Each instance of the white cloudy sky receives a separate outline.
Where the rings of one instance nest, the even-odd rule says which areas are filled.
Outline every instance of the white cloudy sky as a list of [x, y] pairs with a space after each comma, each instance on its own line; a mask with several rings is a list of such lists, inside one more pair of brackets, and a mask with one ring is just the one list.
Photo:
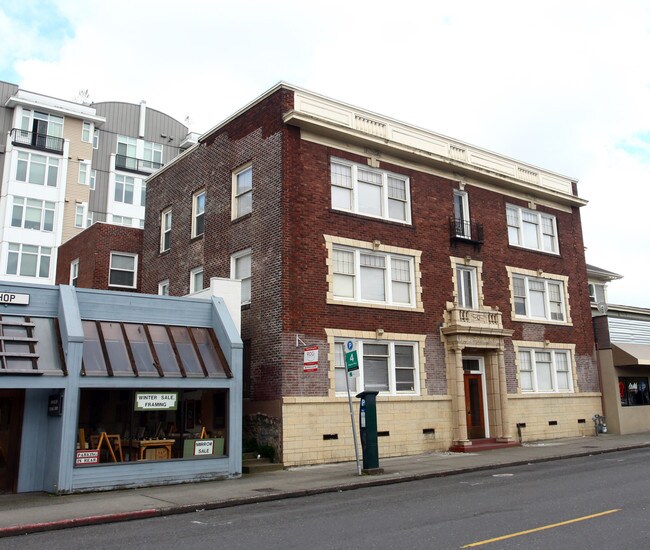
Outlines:
[[490, 0], [313, 1], [269, 0], [152, 0], [0, 0], [0, 78], [30, 90], [73, 100], [81, 89], [89, 89], [91, 101], [147, 101], [148, 105], [183, 121], [189, 116], [191, 129], [204, 132], [280, 80], [579, 179], [579, 194], [591, 202], [581, 211], [588, 262], [625, 276], [609, 286], [610, 302], [650, 307], [650, 213], [646, 205], [650, 197], [650, 2], [630, 0], [613, 2], [572, 0], [535, 2]]

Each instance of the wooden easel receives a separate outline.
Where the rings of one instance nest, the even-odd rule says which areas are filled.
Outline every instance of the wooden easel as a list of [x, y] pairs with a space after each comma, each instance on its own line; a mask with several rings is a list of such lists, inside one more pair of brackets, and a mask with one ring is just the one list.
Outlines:
[[205, 439], [209, 436], [207, 436], [207, 432], [205, 426], [203, 426], [199, 436], [199, 439]]
[[114, 463], [118, 461], [113, 448], [113, 445], [110, 440], [113, 439], [115, 447], [118, 451], [119, 455], [119, 461], [123, 463], [123, 457], [120, 436], [118, 435], [109, 435], [105, 432], [101, 432], [97, 444], [96, 449], [100, 451], [105, 441], [109, 453]]

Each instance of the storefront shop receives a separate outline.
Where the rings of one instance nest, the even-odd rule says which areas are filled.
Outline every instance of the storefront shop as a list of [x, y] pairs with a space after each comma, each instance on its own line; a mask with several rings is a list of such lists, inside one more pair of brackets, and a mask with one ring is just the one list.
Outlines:
[[234, 477], [241, 474], [241, 390], [242, 344], [224, 301], [217, 296], [206, 299], [168, 297], [60, 287], [13, 284], [0, 287], [3, 295], [21, 296], [20, 301], [4, 301], [0, 322], [0, 491], [61, 493]]

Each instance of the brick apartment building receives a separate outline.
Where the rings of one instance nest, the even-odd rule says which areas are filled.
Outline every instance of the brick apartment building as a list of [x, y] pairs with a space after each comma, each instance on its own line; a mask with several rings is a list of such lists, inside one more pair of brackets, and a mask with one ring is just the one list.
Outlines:
[[[360, 369], [350, 381], [353, 391], [378, 390], [379, 456], [397, 456], [452, 448], [468, 450], [489, 438], [505, 444], [518, 441], [591, 434], [591, 416], [602, 410], [591, 317], [579, 207], [586, 205], [570, 178], [281, 83], [202, 136], [197, 144], [149, 178], [141, 264], [142, 292], [181, 295], [200, 290], [212, 276], [242, 279], [242, 338], [245, 344], [244, 423], [248, 436], [275, 447], [284, 465], [350, 460], [355, 454], [347, 402], [344, 348], [350, 340], [359, 353]], [[304, 346], [318, 346], [318, 369], [304, 367]]]

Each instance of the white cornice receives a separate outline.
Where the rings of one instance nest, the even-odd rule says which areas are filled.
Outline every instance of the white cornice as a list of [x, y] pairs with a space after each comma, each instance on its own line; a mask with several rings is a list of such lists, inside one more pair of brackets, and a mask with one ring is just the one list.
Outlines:
[[96, 115], [96, 110], [92, 107], [77, 103], [30, 92], [19, 90], [16, 94], [12, 96], [6, 101], [5, 106], [10, 108], [14, 108], [20, 106], [36, 109], [42, 109], [50, 113], [54, 113], [73, 118], [76, 118], [94, 122], [97, 126], [106, 122], [106, 118]]

